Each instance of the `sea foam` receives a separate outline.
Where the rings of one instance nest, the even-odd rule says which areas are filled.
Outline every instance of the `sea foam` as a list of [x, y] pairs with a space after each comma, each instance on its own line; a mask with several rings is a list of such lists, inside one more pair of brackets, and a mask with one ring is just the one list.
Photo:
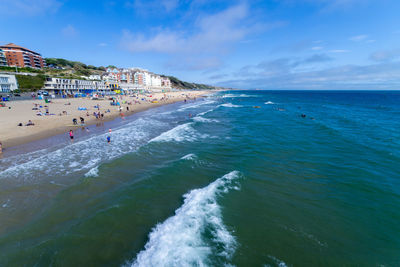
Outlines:
[[234, 108], [243, 107], [241, 105], [237, 105], [230, 103], [227, 103], [219, 105], [221, 107], [229, 107]]
[[148, 142], [172, 142], [170, 141], [181, 142], [186, 141], [191, 142], [195, 141], [198, 138], [204, 138], [208, 137], [208, 135], [199, 133], [192, 127], [193, 123], [194, 122], [190, 122], [188, 123], [182, 124], [177, 126], [172, 129], [167, 131], [152, 139]]
[[188, 154], [182, 157], [181, 159], [184, 160], [193, 160], [197, 158], [197, 156], [195, 154], [191, 153], [189, 154]]
[[[182, 206], [175, 211], [175, 215], [169, 218], [154, 228], [149, 235], [149, 239], [144, 248], [137, 256], [133, 263], [127, 264], [133, 266], [210, 266], [209, 256], [217, 257], [222, 261], [228, 261], [234, 254], [237, 244], [235, 238], [227, 229], [222, 220], [221, 209], [217, 202], [217, 197], [235, 187], [235, 181], [239, 176], [239, 171], [232, 171], [201, 189], [195, 189], [184, 195], [184, 202]], [[211, 233], [211, 237], [205, 235], [205, 231]]]
[[99, 172], [98, 166], [97, 166], [93, 168], [88, 171], [85, 175], [85, 177], [97, 177], [99, 176], [98, 172]]

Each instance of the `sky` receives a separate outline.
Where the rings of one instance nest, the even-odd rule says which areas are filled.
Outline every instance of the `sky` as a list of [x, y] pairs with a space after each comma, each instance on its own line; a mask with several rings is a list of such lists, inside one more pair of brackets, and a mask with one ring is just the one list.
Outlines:
[[63, 58], [97, 66], [140, 67], [156, 73], [175, 76], [182, 80], [243, 89], [307, 89], [330, 90], [350, 89], [385, 90], [400, 89], [400, 0], [267, 0], [263, 1], [207, 0], [116, 0], [112, 1], [90, 0], [0, 0], [0, 44], [15, 43], [40, 53], [45, 57]]

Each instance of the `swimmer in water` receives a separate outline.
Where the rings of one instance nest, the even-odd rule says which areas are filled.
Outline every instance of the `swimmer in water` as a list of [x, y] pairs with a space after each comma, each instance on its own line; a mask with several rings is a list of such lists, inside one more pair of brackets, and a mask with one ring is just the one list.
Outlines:
[[109, 136], [107, 136], [107, 141], [110, 145], [111, 139], [111, 137]]

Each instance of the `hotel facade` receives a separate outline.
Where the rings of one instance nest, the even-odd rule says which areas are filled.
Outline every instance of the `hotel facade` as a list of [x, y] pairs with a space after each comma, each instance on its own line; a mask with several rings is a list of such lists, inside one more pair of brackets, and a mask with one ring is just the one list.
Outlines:
[[0, 49], [4, 52], [8, 66], [22, 67], [41, 68], [45, 67], [45, 62], [40, 53], [38, 53], [23, 47], [17, 45], [10, 42], [9, 44], [1, 46], [0, 45]]

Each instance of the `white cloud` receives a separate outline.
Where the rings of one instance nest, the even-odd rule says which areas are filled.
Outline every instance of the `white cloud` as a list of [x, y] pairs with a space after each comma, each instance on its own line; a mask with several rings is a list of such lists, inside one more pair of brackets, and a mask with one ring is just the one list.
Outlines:
[[361, 35], [354, 36], [349, 38], [349, 40], [357, 42], [363, 41], [367, 39], [368, 37], [368, 35], [363, 34]]
[[[219, 64], [222, 64], [221, 57], [227, 54], [234, 44], [243, 40], [251, 34], [261, 30], [265, 30], [283, 25], [281, 22], [268, 24], [259, 24], [250, 22], [248, 5], [243, 4], [238, 4], [214, 14], [201, 15], [184, 30], [164, 28], [157, 29], [153, 34], [138, 32], [135, 33], [124, 29], [121, 41], [121, 46], [125, 49], [134, 53], [143, 52], [157, 52], [181, 57], [186, 60], [179, 59], [177, 66], [181, 66], [185, 63], [189, 64], [191, 69], [196, 69], [196, 64], [203, 69], [214, 67]], [[212, 64], [204, 64], [204, 58], [212, 59]], [[187, 60], [188, 56], [192, 59]]]
[[385, 50], [377, 51], [373, 53], [370, 55], [370, 59], [376, 61], [390, 61], [400, 58], [400, 49], [395, 49], [391, 50]]
[[349, 50], [341, 49], [335, 49], [333, 50], [329, 50], [330, 53], [346, 53], [351, 52]]
[[106, 43], [99, 43], [98, 46], [104, 47], [109, 45]]
[[69, 24], [70, 25], [68, 25], [61, 30], [62, 33], [64, 37], [71, 38], [77, 37], [79, 33], [78, 32], [73, 26]]
[[315, 46], [310, 49], [315, 50], [321, 50], [324, 48], [320, 46]]
[[360, 66], [361, 65], [346, 65], [310, 71], [293, 71], [293, 68], [286, 72], [284, 68], [279, 72], [271, 73], [260, 72], [251, 74], [246, 76], [246, 72], [241, 74], [242, 79], [224, 81], [217, 84], [223, 86], [239, 88], [288, 89], [376, 89], [400, 89], [400, 62], [393, 62], [391, 63], [384, 63]]
[[62, 5], [60, 1], [56, 0], [42, 0], [38, 1], [30, 0], [14, 0], [10, 1], [4, 0], [0, 0], [0, 9], [3, 16], [36, 16], [45, 15], [51, 13], [55, 13]]
[[130, 1], [126, 1], [125, 3], [125, 7], [130, 8], [135, 10], [135, 12], [142, 14], [149, 14], [158, 13], [159, 16], [160, 14], [160, 10], [164, 11], [168, 13], [175, 10], [179, 5], [179, 0], [163, 0], [159, 1], [147, 0], [132, 0]]

